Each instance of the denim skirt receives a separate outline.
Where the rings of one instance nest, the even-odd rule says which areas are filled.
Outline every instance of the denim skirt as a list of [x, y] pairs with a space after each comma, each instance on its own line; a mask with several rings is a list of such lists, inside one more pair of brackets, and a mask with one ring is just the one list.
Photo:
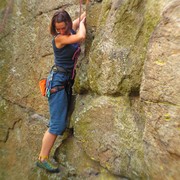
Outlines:
[[[51, 94], [48, 98], [49, 109], [50, 115], [50, 119], [48, 127], [49, 127], [49, 132], [52, 134], [58, 135], [62, 135], [67, 126], [68, 120], [67, 121], [68, 113], [68, 108], [69, 104], [68, 100], [68, 96], [70, 96], [72, 95], [67, 93], [65, 88], [55, 93]], [[70, 77], [68, 76], [64, 73], [53, 72], [53, 76], [51, 84], [51, 87], [59, 86], [64, 85], [64, 82], [68, 81]]]

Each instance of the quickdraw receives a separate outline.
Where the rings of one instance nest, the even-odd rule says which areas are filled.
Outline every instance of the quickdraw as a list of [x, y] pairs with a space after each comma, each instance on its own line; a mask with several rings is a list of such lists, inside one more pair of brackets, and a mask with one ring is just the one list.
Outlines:
[[50, 97], [51, 93], [50, 91], [51, 89], [53, 77], [53, 73], [54, 75], [53, 71], [51, 71], [47, 78], [46, 87], [46, 97]]

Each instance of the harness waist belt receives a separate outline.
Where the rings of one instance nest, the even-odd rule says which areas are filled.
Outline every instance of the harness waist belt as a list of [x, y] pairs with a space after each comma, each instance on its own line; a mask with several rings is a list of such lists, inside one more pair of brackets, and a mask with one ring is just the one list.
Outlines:
[[66, 69], [62, 67], [55, 65], [52, 67], [52, 71], [57, 72], [71, 74], [72, 73], [72, 69]]
[[57, 86], [53, 87], [50, 91], [50, 94], [56, 93], [56, 92], [60, 91], [66, 87], [64, 86]]

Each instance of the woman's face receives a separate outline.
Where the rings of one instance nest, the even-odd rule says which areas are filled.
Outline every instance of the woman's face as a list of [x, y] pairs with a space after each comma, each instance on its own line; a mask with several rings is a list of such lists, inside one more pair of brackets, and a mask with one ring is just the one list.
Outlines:
[[62, 22], [58, 23], [56, 21], [55, 25], [56, 31], [62, 35], [66, 35], [67, 31], [67, 27], [65, 23], [66, 22]]

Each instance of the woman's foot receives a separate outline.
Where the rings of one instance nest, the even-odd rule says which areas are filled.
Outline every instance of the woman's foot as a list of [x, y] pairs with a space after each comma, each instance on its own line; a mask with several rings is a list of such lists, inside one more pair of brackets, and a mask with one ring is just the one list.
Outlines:
[[37, 166], [46, 170], [49, 172], [54, 173], [59, 173], [60, 171], [60, 169], [56, 166], [53, 165], [49, 160], [49, 159], [40, 160], [40, 158], [36, 163]]

